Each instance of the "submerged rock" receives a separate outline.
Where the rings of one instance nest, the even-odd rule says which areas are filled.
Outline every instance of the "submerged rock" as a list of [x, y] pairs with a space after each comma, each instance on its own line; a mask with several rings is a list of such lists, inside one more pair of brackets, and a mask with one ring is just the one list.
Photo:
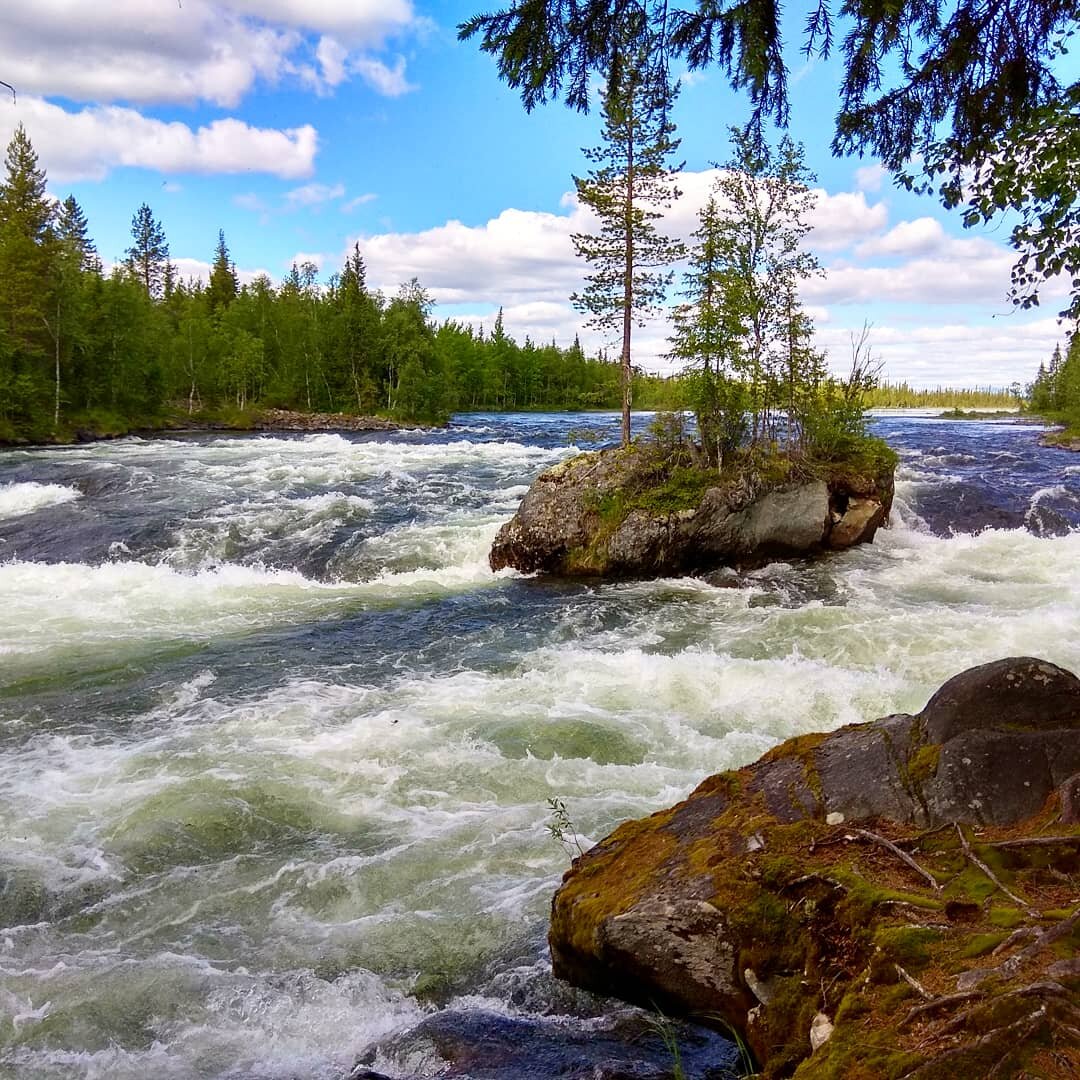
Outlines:
[[593, 575], [648, 577], [712, 570], [725, 565], [756, 565], [778, 558], [809, 555], [871, 541], [879, 527], [887, 522], [893, 495], [892, 464], [884, 465], [869, 475], [839, 471], [825, 479], [814, 477], [770, 479], [748, 471], [724, 478], [713, 469], [659, 464], [651, 447], [635, 446], [580, 455], [543, 472], [532, 485], [513, 519], [499, 531], [490, 554], [491, 567], [566, 576]]
[[737, 1047], [704, 1027], [653, 1020], [638, 1013], [591, 1021], [567, 1018], [516, 1017], [492, 1012], [447, 1010], [433, 1015], [414, 1028], [364, 1052], [349, 1080], [391, 1080], [383, 1070], [391, 1070], [394, 1077], [408, 1076], [412, 1080], [437, 1076], [442, 1080], [555, 1080], [671, 1080], [676, 1052], [684, 1080], [735, 1080], [738, 1061]]
[[947, 1077], [1031, 1075], [1066, 1078], [1080, 1072], [1080, 1033], [1076, 1021], [1080, 965], [1062, 963], [1080, 950], [1080, 831], [1072, 809], [1080, 763], [1080, 679], [1051, 663], [1015, 657], [974, 668], [946, 682], [917, 716], [899, 715], [787, 741], [749, 767], [707, 778], [683, 803], [646, 819], [626, 823], [573, 863], [553, 901], [550, 943], [555, 974], [587, 989], [728, 1025], [745, 1036], [767, 1077]]

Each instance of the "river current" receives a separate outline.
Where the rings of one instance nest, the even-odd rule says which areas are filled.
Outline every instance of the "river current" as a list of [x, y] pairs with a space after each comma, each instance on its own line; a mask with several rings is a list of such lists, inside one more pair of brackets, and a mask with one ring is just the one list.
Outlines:
[[[874, 425], [902, 454], [892, 524], [872, 545], [810, 563], [780, 563], [749, 574], [638, 583], [545, 583], [487, 569], [487, 547], [540, 469], [617, 435], [617, 416], [585, 415], [458, 416], [446, 431], [282, 437], [191, 436], [0, 452], [0, 1077], [341, 1079], [363, 1049], [414, 1027], [439, 1008], [530, 1016], [560, 1014], [569, 999], [550, 979], [544, 944], [546, 911], [568, 855], [546, 829], [548, 798], [563, 799], [584, 846], [621, 821], [674, 803], [711, 772], [748, 763], [784, 737], [920, 707], [943, 679], [976, 662], [1029, 653], [1080, 671], [1080, 455], [1038, 447], [1038, 427], [901, 414], [875, 418]], [[416, 1050], [411, 1060], [374, 1059], [390, 1073], [430, 1074], [439, 1064]]]

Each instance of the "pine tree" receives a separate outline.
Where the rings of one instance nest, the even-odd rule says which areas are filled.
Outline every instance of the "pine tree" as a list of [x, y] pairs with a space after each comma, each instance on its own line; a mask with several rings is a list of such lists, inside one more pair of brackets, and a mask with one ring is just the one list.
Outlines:
[[207, 296], [211, 312], [218, 312], [228, 307], [236, 297], [238, 292], [238, 283], [235, 268], [231, 261], [223, 230], [219, 230], [219, 235], [209, 279]]
[[133, 243], [127, 251], [127, 265], [134, 276], [143, 283], [147, 293], [153, 300], [162, 297], [169, 258], [169, 248], [163, 228], [155, 218], [149, 206], [144, 202], [133, 216], [131, 227]]
[[677, 169], [668, 163], [678, 146], [668, 114], [675, 95], [665, 75], [647, 69], [647, 50], [618, 58], [609, 75], [604, 102], [603, 144], [584, 153], [593, 167], [586, 178], [573, 177], [579, 200], [600, 218], [600, 233], [572, 235], [575, 251], [593, 266], [584, 291], [571, 297], [575, 307], [591, 315], [590, 324], [621, 337], [622, 445], [629, 444], [632, 383], [631, 329], [660, 307], [673, 274], [665, 269], [684, 255], [683, 245], [660, 234], [654, 222], [679, 194], [672, 180]]

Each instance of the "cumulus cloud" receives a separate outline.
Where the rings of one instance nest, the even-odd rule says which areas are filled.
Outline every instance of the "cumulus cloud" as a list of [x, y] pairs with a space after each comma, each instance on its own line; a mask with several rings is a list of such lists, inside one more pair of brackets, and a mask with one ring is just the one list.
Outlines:
[[926, 254], [940, 248], [945, 240], [945, 233], [941, 223], [929, 216], [916, 219], [900, 222], [885, 234], [866, 241], [859, 245], [858, 252], [860, 256], [869, 257], [878, 255], [893, 256], [906, 256]]
[[146, 117], [132, 109], [114, 106], [89, 107], [73, 113], [37, 98], [20, 97], [18, 109], [0, 111], [0, 138], [6, 143], [18, 122], [23, 122], [44, 166], [54, 180], [102, 179], [117, 166], [133, 166], [173, 173], [221, 174], [264, 173], [288, 179], [310, 176], [318, 146], [317, 131], [310, 125], [287, 129], [258, 128], [228, 117], [194, 129], [178, 121], [166, 122]]
[[[931, 218], [889, 223], [887, 207], [859, 192], [817, 192], [809, 245], [822, 255], [826, 273], [803, 284], [802, 300], [817, 325], [817, 341], [839, 373], [849, 364], [851, 333], [886, 313], [889, 323], [873, 332], [873, 346], [886, 362], [887, 374], [920, 385], [1002, 385], [1029, 378], [1061, 334], [1056, 320], [1011, 313], [1005, 298], [1013, 254], [1002, 245], [980, 237], [953, 237]], [[500, 305], [508, 327], [518, 338], [569, 343], [578, 332], [585, 347], [593, 352], [613, 343], [588, 327], [566, 298], [580, 287], [588, 267], [573, 254], [572, 233], [595, 231], [596, 221], [571, 192], [565, 195], [559, 213], [509, 209], [478, 225], [452, 221], [416, 233], [390, 232], [349, 238], [343, 252], [325, 257], [324, 265], [337, 268], [357, 241], [367, 263], [369, 282], [391, 294], [404, 281], [416, 276], [439, 306], [439, 313], [476, 325], [490, 326]], [[680, 175], [682, 196], [664, 217], [663, 230], [686, 239], [697, 226], [697, 214], [717, 175], [714, 169]], [[635, 332], [635, 361], [652, 371], [669, 372], [666, 317], [657, 317]], [[1053, 283], [1049, 292], [1064, 290], [1064, 283]]]
[[[194, 280], [200, 281], [205, 284], [209, 282], [212, 264], [208, 261], [191, 258], [174, 258], [170, 260], [177, 270], [179, 279], [183, 281]], [[247, 269], [237, 268], [236, 272], [238, 280], [242, 285], [250, 284], [258, 277], [273, 277], [264, 269]]]
[[[1033, 378], [1041, 361], [1045, 361], [1063, 337], [1063, 328], [1056, 318], [1032, 319], [1016, 315], [995, 319], [988, 325], [977, 322], [951, 321], [936, 325], [917, 323], [908, 326], [892, 323], [870, 328], [870, 350], [884, 362], [883, 377], [892, 381], [905, 381], [916, 388], [983, 386], [1006, 387], [1016, 380], [1024, 384]], [[819, 329], [817, 337], [820, 345], [828, 349], [834, 370], [842, 372], [851, 354], [850, 329], [842, 327]]]
[[392, 37], [410, 31], [418, 22], [410, 0], [320, 0], [319, 4], [296, 0], [186, 0], [182, 5], [158, 0], [101, 0], [91, 5], [62, 0], [38, 0], [34, 3], [9, 5], [4, 14], [4, 33], [0, 40], [0, 70], [22, 93], [61, 96], [78, 101], [148, 103], [208, 101], [223, 107], [234, 108], [258, 80], [271, 83], [294, 76], [323, 91], [341, 84], [354, 70], [348, 59], [353, 51], [375, 68], [358, 72], [378, 92], [400, 93], [407, 86], [402, 59], [378, 72], [376, 55]]

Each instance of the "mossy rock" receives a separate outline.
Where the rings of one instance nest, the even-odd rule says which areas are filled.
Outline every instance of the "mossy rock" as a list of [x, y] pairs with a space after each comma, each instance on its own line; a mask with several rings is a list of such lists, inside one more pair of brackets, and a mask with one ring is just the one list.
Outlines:
[[[744, 769], [707, 778], [687, 799], [666, 811], [626, 824], [574, 862], [553, 902], [550, 940], [554, 972], [580, 986], [732, 1029], [747, 1040], [765, 1077], [917, 1078], [1028, 1074], [1064, 1080], [1080, 1072], [1080, 1035], [1072, 1016], [1080, 987], [1080, 913], [1073, 878], [1057, 866], [1075, 867], [1080, 826], [1061, 822], [1060, 774], [1074, 767], [1080, 711], [1068, 707], [1072, 675], [1030, 657], [975, 668], [947, 684], [920, 716], [891, 717], [824, 735], [791, 739]], [[1007, 813], [980, 811], [946, 798], [965, 789], [941, 773], [957, 747], [989, 735], [999, 772], [1017, 772], [1016, 745], [1043, 738], [1036, 811], [1014, 802]], [[1019, 679], [1032, 699], [990, 715], [986, 699]], [[821, 1012], [835, 1024], [831, 1038], [812, 1053], [809, 1026]], [[931, 740], [948, 702], [951, 737], [942, 745]], [[884, 802], [897, 813], [860, 812]], [[842, 781], [842, 760], [855, 775]], [[972, 995], [954, 1000], [959, 987]]]

